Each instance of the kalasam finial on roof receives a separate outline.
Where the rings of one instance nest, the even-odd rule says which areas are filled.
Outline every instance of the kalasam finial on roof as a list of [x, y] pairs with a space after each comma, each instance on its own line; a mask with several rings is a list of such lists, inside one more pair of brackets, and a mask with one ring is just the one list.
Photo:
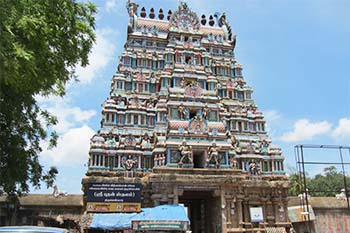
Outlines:
[[181, 1], [179, 6], [177, 10], [172, 14], [169, 20], [170, 26], [173, 30], [178, 30], [183, 31], [194, 32], [199, 31], [200, 27], [200, 21], [196, 13], [191, 10], [188, 6], [186, 2], [182, 1]]

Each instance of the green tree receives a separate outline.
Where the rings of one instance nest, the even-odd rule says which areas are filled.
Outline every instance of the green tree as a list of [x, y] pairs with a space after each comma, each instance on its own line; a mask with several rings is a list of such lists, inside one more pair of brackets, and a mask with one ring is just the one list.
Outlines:
[[341, 189], [345, 188], [344, 183], [344, 177], [342, 172], [338, 172], [335, 166], [332, 166], [324, 168], [324, 173], [322, 174], [318, 174], [313, 178], [311, 183], [310, 184], [309, 189], [313, 194], [313, 196], [334, 196], [339, 193], [340, 193]]
[[300, 194], [301, 192], [301, 186], [302, 188], [301, 182], [297, 173], [294, 173], [289, 176], [290, 185], [289, 194], [289, 195], [294, 196], [296, 196]]
[[[290, 185], [289, 194], [289, 195], [294, 196], [296, 196], [304, 192], [304, 183], [303, 176], [298, 174], [297, 172], [293, 173], [289, 176]], [[307, 189], [312, 181], [312, 180], [308, 175], [307, 173], [305, 176]]]
[[40, 108], [35, 98], [39, 95], [47, 96], [52, 95], [64, 96], [65, 92], [65, 84], [75, 78], [74, 69], [77, 65], [87, 66], [88, 62], [88, 56], [95, 39], [94, 29], [96, 8], [92, 3], [79, 3], [74, 0], [0, 0], [0, 184], [7, 193], [17, 193], [28, 192], [28, 184], [31, 183], [35, 187], [40, 187], [40, 181], [46, 181], [48, 185], [52, 185], [57, 171], [54, 167], [45, 173], [37, 155], [42, 151], [40, 141], [45, 139], [50, 140], [52, 146], [56, 146], [57, 134], [49, 129], [51, 125], [57, 124], [57, 119], [44, 109]]
[[[335, 166], [325, 167], [323, 174], [318, 174], [314, 176], [316, 177], [311, 178], [306, 175], [306, 185], [309, 192], [311, 196], [334, 196], [340, 193], [341, 189], [345, 189], [344, 182], [344, 177], [342, 172], [338, 172]], [[295, 196], [304, 192], [304, 184], [300, 181], [297, 173], [295, 173], [290, 176], [289, 180], [291, 184], [291, 188], [290, 189], [289, 194]], [[350, 190], [350, 177], [346, 177], [347, 189]]]

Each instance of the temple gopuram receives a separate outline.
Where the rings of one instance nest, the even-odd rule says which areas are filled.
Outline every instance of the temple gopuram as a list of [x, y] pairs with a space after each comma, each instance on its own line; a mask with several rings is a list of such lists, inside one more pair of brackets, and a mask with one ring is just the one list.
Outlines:
[[[167, 11], [141, 8], [136, 3], [127, 1], [127, 9], [130, 20], [127, 26], [127, 38], [116, 72], [112, 78], [109, 98], [103, 103], [101, 126], [97, 133], [92, 137], [89, 154], [89, 167], [83, 180], [84, 202], [87, 213], [121, 213], [140, 212], [140, 208], [146, 208], [164, 205], [184, 205], [191, 223], [187, 230], [194, 233], [235, 232], [288, 232], [291, 225], [288, 218], [287, 199], [289, 184], [284, 169], [282, 152], [280, 148], [273, 145], [266, 131], [265, 119], [252, 98], [253, 89], [245, 82], [242, 66], [235, 58], [236, 38], [226, 17], [225, 13], [199, 16], [189, 8], [186, 2], [180, 2], [177, 9]], [[112, 194], [102, 191], [101, 187], [111, 191], [116, 187], [127, 187], [126, 190], [140, 190], [140, 195], [122, 190]], [[115, 199], [108, 199], [109, 195]]]

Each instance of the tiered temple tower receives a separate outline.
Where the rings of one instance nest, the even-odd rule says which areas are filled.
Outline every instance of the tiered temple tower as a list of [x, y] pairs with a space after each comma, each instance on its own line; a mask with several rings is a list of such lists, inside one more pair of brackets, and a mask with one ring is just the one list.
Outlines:
[[[226, 18], [225, 13], [199, 17], [183, 1], [173, 13], [170, 9], [165, 15], [162, 9], [156, 14], [154, 8], [150, 9], [148, 16], [145, 8], [140, 9], [136, 3], [128, 2], [127, 7], [130, 19], [128, 26], [127, 40], [120, 58], [116, 74], [112, 78], [110, 96], [103, 105], [101, 127], [91, 140], [89, 167], [83, 182], [83, 190], [90, 183], [98, 182], [109, 183], [142, 183], [142, 206], [146, 207], [164, 204], [176, 204], [183, 203], [188, 209], [192, 232], [249, 232], [253, 229], [264, 231], [266, 226], [277, 226], [288, 227], [287, 206], [288, 183], [284, 171], [281, 149], [272, 145], [266, 131], [264, 115], [257, 107], [252, 98], [253, 89], [247, 85], [242, 73], [242, 67], [236, 60], [234, 54], [236, 39]], [[262, 221], [253, 221], [252, 208], [262, 209]]]

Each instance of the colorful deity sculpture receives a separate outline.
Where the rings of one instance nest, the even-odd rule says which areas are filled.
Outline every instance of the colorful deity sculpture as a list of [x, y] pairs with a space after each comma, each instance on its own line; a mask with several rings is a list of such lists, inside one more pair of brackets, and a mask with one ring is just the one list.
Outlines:
[[183, 164], [185, 160], [188, 164], [192, 164], [193, 162], [193, 158], [192, 147], [188, 145], [186, 141], [183, 141], [181, 145], [180, 144], [179, 149], [181, 156], [181, 157], [178, 163], [180, 167], [183, 165]]
[[207, 167], [209, 167], [210, 163], [214, 162], [215, 165], [218, 169], [220, 165], [218, 158], [218, 149], [215, 142], [213, 142], [211, 147], [208, 148], [208, 152]]

